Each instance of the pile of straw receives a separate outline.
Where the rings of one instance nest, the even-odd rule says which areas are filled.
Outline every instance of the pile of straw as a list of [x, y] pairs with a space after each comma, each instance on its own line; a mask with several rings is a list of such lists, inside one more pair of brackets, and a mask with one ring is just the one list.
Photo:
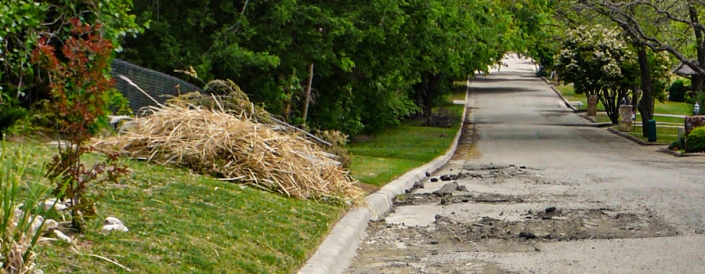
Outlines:
[[114, 153], [134, 158], [141, 158], [161, 164], [173, 164], [189, 168], [199, 173], [207, 174], [228, 180], [241, 182], [264, 189], [279, 192], [288, 196], [311, 199], [332, 203], [342, 203], [349, 204], [361, 201], [363, 192], [354, 185], [354, 181], [342, 167], [318, 146], [295, 134], [274, 131], [267, 125], [255, 122], [243, 115], [238, 117], [221, 110], [213, 110], [191, 106], [167, 105], [160, 108], [149, 108], [149, 115], [134, 119], [132, 128], [120, 135], [95, 142], [93, 146], [101, 152]]

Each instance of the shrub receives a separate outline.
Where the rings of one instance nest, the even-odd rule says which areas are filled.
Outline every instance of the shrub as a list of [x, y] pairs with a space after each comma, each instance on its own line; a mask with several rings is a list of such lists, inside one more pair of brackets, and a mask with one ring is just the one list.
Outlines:
[[687, 138], [687, 148], [688, 152], [705, 152], [705, 127], [699, 127], [690, 132], [690, 133]]
[[671, 143], [668, 148], [670, 150], [674, 151], [683, 150], [684, 148], [685, 140], [682, 136], [679, 140], [676, 140]]
[[25, 178], [27, 174], [26, 170], [31, 158], [31, 153], [22, 148], [16, 150], [9, 148], [5, 142], [1, 140], [0, 151], [0, 210], [2, 215], [0, 219], [0, 273], [31, 273], [36, 266], [34, 262], [36, 255], [33, 250], [41, 231], [47, 212], [43, 203], [49, 194], [49, 187], [39, 182], [37, 178]]
[[673, 81], [668, 89], [668, 93], [669, 95], [668, 99], [669, 101], [678, 102], [684, 102], [685, 98], [685, 93], [686, 89], [683, 80], [679, 79]]
[[90, 138], [94, 136], [102, 126], [108, 125], [107, 118], [104, 112], [109, 102], [105, 102], [106, 93], [113, 88], [113, 81], [106, 76], [112, 53], [112, 43], [103, 37], [101, 25], [83, 24], [78, 18], [70, 19], [72, 36], [67, 39], [60, 51], [48, 43], [46, 38], [42, 37], [32, 56], [32, 61], [46, 71], [49, 77], [52, 98], [51, 105], [59, 135], [66, 142], [66, 146], [58, 145], [58, 153], [48, 165], [47, 177], [56, 185], [54, 195], [63, 200], [69, 200], [73, 228], [82, 233], [86, 220], [96, 215], [95, 201], [87, 196], [89, 186], [105, 181], [116, 181], [118, 177], [127, 173], [126, 167], [118, 165], [116, 155], [110, 155], [106, 161], [98, 163], [89, 168], [81, 160], [82, 155], [93, 150], [88, 145]]

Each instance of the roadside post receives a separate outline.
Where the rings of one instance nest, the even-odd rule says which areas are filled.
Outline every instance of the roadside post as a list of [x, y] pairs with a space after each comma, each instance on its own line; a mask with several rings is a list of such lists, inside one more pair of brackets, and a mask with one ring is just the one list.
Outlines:
[[657, 140], [656, 125], [656, 121], [652, 119], [647, 122], [647, 129], [648, 141], [651, 142], [656, 142]]
[[632, 130], [632, 106], [630, 105], [621, 105], [619, 108], [619, 130], [622, 132], [627, 132]]

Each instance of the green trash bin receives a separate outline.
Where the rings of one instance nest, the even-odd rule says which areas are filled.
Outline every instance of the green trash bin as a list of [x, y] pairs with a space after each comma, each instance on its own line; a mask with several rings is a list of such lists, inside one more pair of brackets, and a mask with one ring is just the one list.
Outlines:
[[654, 120], [649, 120], [647, 123], [647, 129], [648, 141], [651, 142], [656, 142], [657, 140], [656, 125], [656, 121]]

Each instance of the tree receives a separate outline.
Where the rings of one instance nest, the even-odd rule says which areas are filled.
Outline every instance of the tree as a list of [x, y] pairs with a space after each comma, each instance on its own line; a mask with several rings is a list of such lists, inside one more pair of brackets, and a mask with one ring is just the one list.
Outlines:
[[102, 35], [113, 43], [113, 47], [117, 50], [121, 50], [120, 39], [130, 34], [138, 34], [143, 28], [135, 23], [135, 16], [130, 14], [131, 0], [101, 1], [99, 4], [93, 1], [53, 0], [38, 1], [16, 0], [6, 0], [0, 8], [0, 39], [0, 93], [5, 101], [11, 101], [20, 102], [27, 106], [36, 100], [49, 98], [49, 92], [48, 83], [44, 81], [46, 75], [41, 75], [42, 71], [36, 69], [36, 65], [30, 62], [31, 54], [38, 44], [38, 37], [43, 36], [48, 37], [47, 42], [61, 50], [62, 42], [71, 36], [71, 27], [70, 18], [80, 18], [83, 22], [91, 24], [98, 22], [104, 26]]
[[566, 38], [563, 42], [561, 51], [558, 57], [556, 68], [564, 81], [573, 83], [577, 94], [597, 95], [605, 108], [605, 110], [613, 123], [618, 123], [618, 100], [629, 95], [637, 84], [634, 79], [638, 72], [635, 56], [616, 29], [608, 29], [599, 25], [589, 28], [584, 26], [569, 30]]
[[[651, 0], [639, 0], [626, 2], [620, 1], [590, 1], [580, 0], [581, 6], [595, 11], [609, 18], [622, 28], [634, 41], [638, 48], [648, 48], [656, 52], [667, 52], [697, 73], [692, 80], [692, 87], [696, 95], [702, 91], [705, 80], [705, 27], [700, 21], [701, 12], [705, 7], [705, 2], [697, 0], [680, 1], [676, 0], [661, 1]], [[648, 72], [642, 71], [642, 85], [648, 85]], [[643, 109], [642, 120], [645, 116], [650, 119], [653, 110]], [[641, 105], [649, 105], [649, 95], [646, 91], [642, 100], [646, 103]], [[640, 58], [645, 57], [645, 49], [640, 49]], [[641, 59], [641, 65], [644, 66], [645, 60]]]
[[409, 0], [337, 1], [333, 2], [281, 0], [268, 1], [176, 0], [167, 5], [158, 1], [141, 1], [134, 6], [142, 21], [150, 20], [152, 26], [144, 35], [129, 40], [121, 57], [144, 66], [166, 72], [193, 66], [203, 80], [232, 79], [256, 102], [264, 105], [267, 110], [295, 124], [303, 122], [303, 109], [311, 64], [316, 64], [306, 122], [307, 126], [323, 129], [338, 129], [350, 134], [375, 131], [399, 124], [401, 119], [417, 112], [427, 115], [441, 96], [449, 90], [453, 79], [465, 79], [473, 70], [486, 70], [487, 66], [497, 61], [520, 40], [511, 38], [513, 17], [494, 0]]

